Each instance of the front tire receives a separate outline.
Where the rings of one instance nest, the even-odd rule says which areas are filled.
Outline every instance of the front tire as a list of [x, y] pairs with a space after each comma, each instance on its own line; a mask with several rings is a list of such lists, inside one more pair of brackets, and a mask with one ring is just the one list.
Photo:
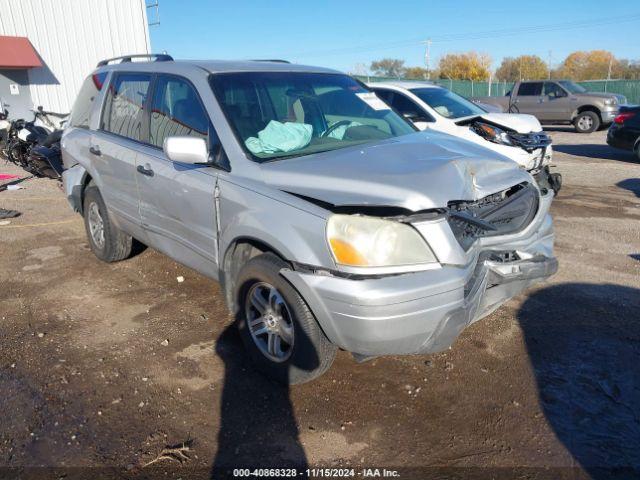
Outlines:
[[335, 357], [337, 348], [327, 339], [305, 301], [299, 294], [280, 274], [280, 270], [289, 266], [273, 253], [265, 253], [251, 259], [242, 268], [235, 283], [236, 287], [235, 296], [238, 306], [238, 328], [247, 352], [258, 369], [267, 376], [283, 384], [301, 384], [317, 378], [329, 369]]
[[595, 131], [599, 128], [601, 123], [600, 118], [597, 113], [590, 111], [585, 111], [578, 114], [578, 115], [574, 120], [574, 127], [577, 133], [591, 133]]
[[98, 189], [95, 185], [91, 184], [86, 188], [84, 195], [83, 212], [86, 231], [90, 247], [93, 252], [100, 260], [111, 263], [125, 259], [131, 254], [132, 246], [132, 237], [123, 232], [115, 226], [109, 217], [107, 208]]

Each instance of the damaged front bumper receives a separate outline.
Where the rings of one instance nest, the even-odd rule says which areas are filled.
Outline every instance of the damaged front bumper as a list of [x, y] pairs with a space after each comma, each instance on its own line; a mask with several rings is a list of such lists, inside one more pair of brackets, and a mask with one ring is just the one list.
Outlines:
[[533, 176], [537, 184], [541, 191], [549, 190], [553, 190], [554, 194], [557, 195], [562, 187], [562, 175], [556, 172], [551, 174], [549, 167], [545, 166], [540, 170], [536, 173]]
[[551, 220], [546, 211], [547, 204], [541, 214], [526, 230], [503, 241], [493, 238], [476, 246], [470, 254], [470, 259], [464, 266], [445, 264], [437, 269], [420, 272], [378, 277], [348, 278], [304, 271], [285, 270], [281, 272], [306, 300], [330, 341], [345, 350], [364, 356], [432, 353], [448, 348], [465, 327], [487, 315], [532, 284], [553, 275], [559, 266], [552, 253], [554, 236]]

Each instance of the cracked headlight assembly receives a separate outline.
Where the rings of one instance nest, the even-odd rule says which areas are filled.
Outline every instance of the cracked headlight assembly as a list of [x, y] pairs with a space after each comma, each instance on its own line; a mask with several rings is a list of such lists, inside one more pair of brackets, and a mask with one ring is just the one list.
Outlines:
[[498, 144], [513, 146], [513, 144], [509, 138], [508, 134], [503, 130], [497, 127], [485, 123], [477, 122], [472, 127], [473, 131], [487, 140], [492, 142]]
[[395, 221], [365, 216], [336, 214], [329, 218], [327, 226], [327, 240], [336, 263], [340, 265], [355, 267], [392, 267], [436, 263], [437, 259], [421, 235], [411, 226]]

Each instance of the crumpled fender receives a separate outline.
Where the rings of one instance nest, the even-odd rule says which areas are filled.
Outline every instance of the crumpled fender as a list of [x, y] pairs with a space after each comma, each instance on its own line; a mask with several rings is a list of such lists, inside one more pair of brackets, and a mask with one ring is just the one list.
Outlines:
[[77, 164], [72, 167], [64, 171], [62, 174], [63, 189], [66, 197], [74, 211], [82, 213], [82, 191], [87, 174], [88, 174], [85, 168], [81, 164]]

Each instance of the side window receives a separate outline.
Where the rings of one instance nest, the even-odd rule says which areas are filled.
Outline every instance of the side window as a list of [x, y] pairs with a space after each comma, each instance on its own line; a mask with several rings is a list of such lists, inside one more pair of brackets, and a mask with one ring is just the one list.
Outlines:
[[393, 92], [389, 90], [375, 90], [376, 95], [382, 100], [386, 103], [390, 105], [392, 100], [393, 94]]
[[424, 121], [433, 122], [435, 119], [425, 112], [409, 98], [397, 92], [394, 92], [391, 104], [392, 107], [403, 115], [407, 115], [414, 118], [420, 119], [420, 121]]
[[128, 74], [118, 74], [110, 83], [101, 126], [103, 130], [138, 141], [145, 141], [142, 137], [142, 123], [144, 115], [143, 109], [149, 87], [151, 77], [149, 74], [132, 73]]
[[167, 76], [159, 76], [155, 85], [151, 111], [149, 138], [151, 144], [159, 147], [163, 146], [164, 138], [172, 136], [193, 136], [209, 140], [209, 118], [193, 86], [183, 79]]
[[518, 96], [540, 96], [542, 93], [542, 86], [543, 86], [542, 82], [526, 82], [521, 84], [518, 91]]
[[96, 95], [101, 91], [107, 76], [107, 72], [101, 72], [93, 74], [86, 78], [73, 105], [69, 120], [69, 127], [89, 128], [90, 119], [94, 100]]
[[544, 82], [544, 95], [554, 98], [564, 97], [566, 94], [564, 90], [557, 84], [553, 82]]

